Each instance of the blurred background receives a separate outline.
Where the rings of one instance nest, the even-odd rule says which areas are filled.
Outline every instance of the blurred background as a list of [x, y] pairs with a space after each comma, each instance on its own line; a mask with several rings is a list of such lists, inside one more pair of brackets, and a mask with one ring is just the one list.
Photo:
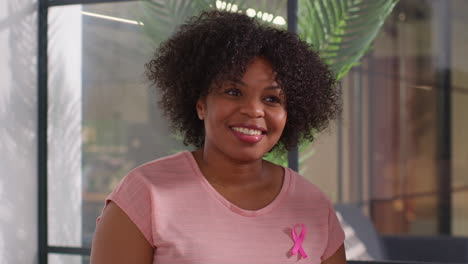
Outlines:
[[[43, 0], [0, 1], [0, 212], [0, 263], [87, 263], [96, 220], [102, 209], [105, 198], [131, 169], [146, 162], [186, 149], [179, 136], [171, 132], [157, 105], [157, 95], [144, 76], [144, 67], [160, 41], [164, 40], [186, 19], [204, 9], [211, 8], [245, 13], [275, 27], [292, 30], [291, 21], [295, 22], [299, 34], [321, 52], [340, 75], [343, 95], [343, 116], [311, 144], [299, 148], [298, 157], [299, 171], [328, 194], [337, 205], [354, 205], [372, 223], [378, 237], [414, 237], [463, 239], [468, 237], [468, 78], [468, 0], [416, 0], [382, 1], [360, 15], [371, 29], [355, 23], [354, 28], [339, 26], [337, 31], [322, 23], [329, 7], [320, 6], [322, 1], [297, 1], [297, 20], [288, 19], [288, 9], [293, 1], [278, 0], [216, 1], [203, 0], [199, 1]], [[349, 10], [343, 10], [347, 22], [364, 7], [369, 8], [369, 1], [342, 1]], [[338, 31], [340, 47], [348, 48], [347, 53], [335, 54], [326, 42], [328, 36], [336, 36]], [[354, 44], [350, 34], [363, 35], [362, 44]], [[322, 41], [313, 39], [322, 33]]]

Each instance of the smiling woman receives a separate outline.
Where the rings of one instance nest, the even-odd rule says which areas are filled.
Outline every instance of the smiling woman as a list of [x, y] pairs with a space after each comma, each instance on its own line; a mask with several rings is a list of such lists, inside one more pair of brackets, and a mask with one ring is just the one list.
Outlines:
[[247, 66], [246, 71], [239, 82], [226, 82], [215, 88], [206, 96], [199, 99], [196, 106], [198, 115], [205, 123], [205, 132], [204, 151], [205, 155], [225, 155], [231, 159], [244, 161], [259, 160], [276, 145], [284, 129], [287, 115], [285, 107], [285, 98], [275, 79], [274, 73], [269, 62], [262, 58], [255, 58]]
[[312, 129], [322, 130], [340, 111], [340, 98], [332, 74], [314, 51], [294, 34], [262, 25], [244, 14], [210, 11], [188, 20], [170, 39], [163, 43], [147, 66], [147, 73], [161, 94], [160, 103], [174, 129], [184, 135], [184, 142], [198, 148], [192, 152], [186, 151], [142, 165], [128, 174], [106, 200], [106, 206], [99, 218], [93, 244], [91, 260], [93, 264], [114, 263], [322, 263], [332, 264], [345, 263], [343, 243], [344, 235], [328, 198], [314, 185], [295, 172], [262, 159], [272, 149], [286, 150], [297, 145], [300, 139], [313, 139]]

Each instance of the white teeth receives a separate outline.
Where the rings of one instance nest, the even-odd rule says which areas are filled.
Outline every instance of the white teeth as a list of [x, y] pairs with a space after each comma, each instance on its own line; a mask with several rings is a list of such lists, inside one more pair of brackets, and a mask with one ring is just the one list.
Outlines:
[[238, 127], [232, 127], [232, 129], [238, 132], [248, 135], [260, 135], [263, 133], [259, 130], [249, 129], [248, 128]]

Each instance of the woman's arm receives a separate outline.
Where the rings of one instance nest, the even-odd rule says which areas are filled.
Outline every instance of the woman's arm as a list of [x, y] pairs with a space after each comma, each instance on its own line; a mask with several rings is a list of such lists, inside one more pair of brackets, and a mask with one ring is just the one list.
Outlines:
[[346, 258], [344, 245], [340, 245], [342, 246], [331, 256], [327, 259], [322, 262], [322, 264], [346, 264]]
[[106, 207], [97, 226], [92, 245], [91, 256], [91, 264], [121, 264], [125, 263], [144, 264], [152, 264], [154, 249], [134, 223], [130, 219], [123, 210], [118, 207], [115, 203], [110, 202]]

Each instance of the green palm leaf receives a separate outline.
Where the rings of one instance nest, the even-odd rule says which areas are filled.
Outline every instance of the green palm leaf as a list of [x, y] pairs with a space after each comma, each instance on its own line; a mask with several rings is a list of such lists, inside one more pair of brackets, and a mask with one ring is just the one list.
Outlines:
[[170, 1], [164, 0], [147, 0], [142, 2], [140, 13], [140, 20], [144, 25], [143, 30], [150, 41], [150, 48], [153, 49], [159, 45], [164, 40], [168, 38], [178, 25], [182, 24], [187, 18], [200, 12], [205, 5], [209, 7], [209, 3], [214, 1], [200, 0], [195, 1], [187, 0]]
[[387, 17], [392, 11], [398, 0], [299, 0], [299, 34], [302, 39], [311, 44], [319, 51], [322, 57], [335, 73], [338, 79], [342, 78], [362, 57], [369, 48]]
[[[174, 30], [188, 18], [197, 15], [203, 10], [216, 9], [217, 5], [221, 1], [212, 0], [179, 0], [175, 1], [159, 0], [144, 0], [140, 6], [139, 15], [141, 21], [144, 25], [143, 30], [150, 41], [150, 49], [152, 50], [169, 37]], [[266, 0], [251, 1], [245, 0], [237, 0], [235, 1], [222, 1], [224, 4], [228, 3], [231, 7], [234, 3], [238, 11], [244, 12], [249, 8], [253, 8], [260, 11], [278, 15], [280, 9], [286, 6], [286, 0], [279, 1], [274, 4], [270, 1]]]

